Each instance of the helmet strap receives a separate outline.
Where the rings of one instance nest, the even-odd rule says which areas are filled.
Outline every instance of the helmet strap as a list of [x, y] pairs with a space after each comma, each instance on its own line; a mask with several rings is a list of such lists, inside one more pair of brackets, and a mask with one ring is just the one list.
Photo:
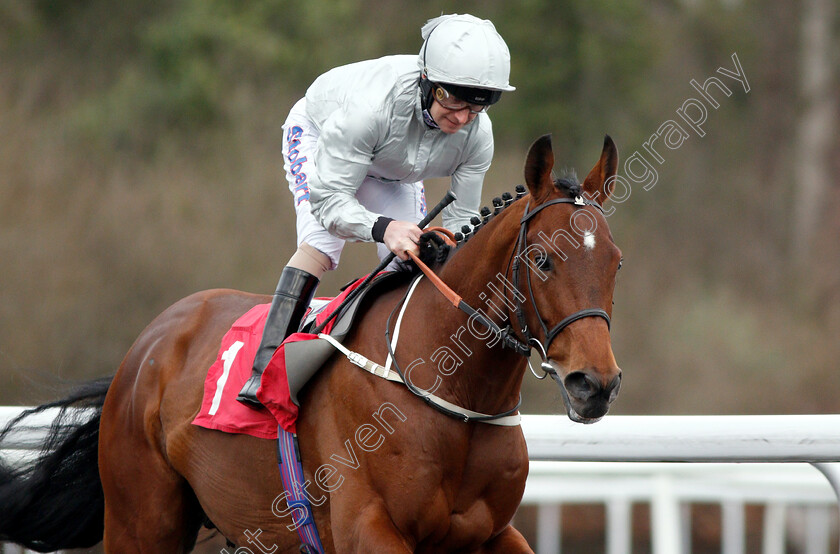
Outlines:
[[439, 125], [435, 122], [428, 109], [423, 109], [422, 112], [423, 119], [425, 124], [430, 128], [436, 129], [440, 129]]
[[426, 78], [425, 74], [421, 74], [419, 85], [421, 93], [421, 101], [422, 115], [425, 123], [429, 128], [439, 129], [439, 127], [430, 114], [430, 109], [434, 99], [434, 85]]
[[421, 107], [425, 110], [429, 110], [434, 100], [434, 84], [426, 77], [425, 73], [421, 73], [419, 84], [421, 92]]

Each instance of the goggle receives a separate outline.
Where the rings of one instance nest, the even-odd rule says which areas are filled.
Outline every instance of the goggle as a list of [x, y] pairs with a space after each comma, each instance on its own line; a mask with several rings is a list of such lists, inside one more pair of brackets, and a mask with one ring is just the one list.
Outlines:
[[470, 114], [478, 114], [486, 112], [490, 106], [488, 105], [475, 104], [469, 103], [459, 99], [452, 95], [442, 87], [436, 85], [434, 95], [437, 102], [443, 107], [452, 111], [460, 111], [468, 107]]

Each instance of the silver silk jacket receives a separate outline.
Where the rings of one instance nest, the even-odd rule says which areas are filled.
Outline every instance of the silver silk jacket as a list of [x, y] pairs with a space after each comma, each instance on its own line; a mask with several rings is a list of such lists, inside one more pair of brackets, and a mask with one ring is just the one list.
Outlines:
[[309, 176], [311, 211], [316, 218], [333, 236], [352, 241], [372, 241], [371, 230], [380, 214], [371, 213], [356, 200], [355, 193], [366, 177], [393, 183], [412, 183], [423, 179], [451, 176], [451, 188], [458, 198], [442, 212], [443, 226], [455, 232], [478, 213], [484, 176], [491, 163], [494, 149], [491, 121], [485, 112], [454, 134], [448, 135], [424, 124], [418, 80], [417, 55], [395, 55], [338, 67], [318, 77], [306, 92], [306, 115], [320, 131], [314, 165]]

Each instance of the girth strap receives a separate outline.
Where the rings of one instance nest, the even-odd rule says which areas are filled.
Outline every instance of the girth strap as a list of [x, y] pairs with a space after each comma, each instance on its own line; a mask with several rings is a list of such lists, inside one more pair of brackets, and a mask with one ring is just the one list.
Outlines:
[[311, 554], [325, 554], [314, 519], [311, 505], [306, 496], [303, 483], [305, 479], [301, 462], [296, 435], [285, 430], [282, 426], [278, 426], [278, 432], [277, 455], [279, 468], [288, 506], [292, 512], [293, 524], [288, 526], [289, 530], [297, 530], [301, 543], [300, 551]]

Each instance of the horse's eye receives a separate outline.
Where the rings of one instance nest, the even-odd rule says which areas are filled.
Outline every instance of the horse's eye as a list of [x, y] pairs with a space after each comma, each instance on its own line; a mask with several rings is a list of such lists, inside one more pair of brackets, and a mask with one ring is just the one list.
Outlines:
[[539, 253], [535, 256], [534, 260], [536, 267], [542, 270], [550, 270], [552, 266], [551, 260], [547, 254]]
[[619, 262], [617, 270], [620, 270], [622, 268], [624, 259], [621, 257]]

